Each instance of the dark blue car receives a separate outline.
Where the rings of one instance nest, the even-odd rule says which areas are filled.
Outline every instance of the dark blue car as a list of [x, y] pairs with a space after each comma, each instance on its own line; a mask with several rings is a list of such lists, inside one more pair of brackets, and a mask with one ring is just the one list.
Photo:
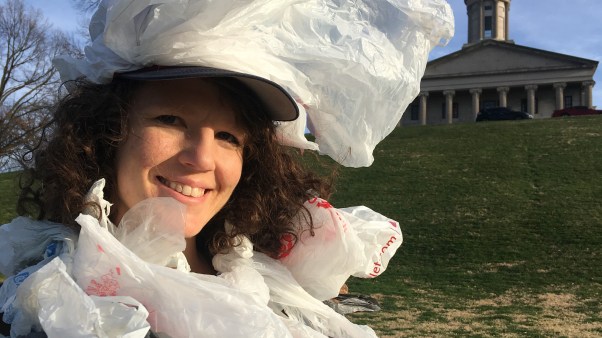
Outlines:
[[533, 116], [525, 112], [518, 111], [514, 111], [508, 108], [504, 107], [496, 107], [490, 108], [483, 109], [478, 113], [476, 118], [476, 122], [487, 121], [512, 120], [528, 119], [532, 119]]

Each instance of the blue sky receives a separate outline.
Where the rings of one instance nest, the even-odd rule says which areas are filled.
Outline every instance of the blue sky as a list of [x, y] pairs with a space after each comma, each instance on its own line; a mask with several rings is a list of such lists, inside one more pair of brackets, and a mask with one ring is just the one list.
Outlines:
[[[602, 61], [602, 21], [600, 17], [602, 10], [602, 0], [512, 0], [510, 10], [510, 38], [517, 44], [598, 61]], [[41, 9], [48, 20], [57, 27], [66, 30], [75, 30], [81, 17], [73, 8], [71, 0], [25, 0], [28, 4]], [[432, 52], [430, 58], [437, 58], [459, 50], [467, 40], [467, 22], [466, 7], [463, 0], [448, 0], [455, 15], [455, 21], [456, 33], [447, 46], [435, 48]], [[602, 109], [602, 67], [599, 67], [594, 77], [595, 82], [593, 104]]]

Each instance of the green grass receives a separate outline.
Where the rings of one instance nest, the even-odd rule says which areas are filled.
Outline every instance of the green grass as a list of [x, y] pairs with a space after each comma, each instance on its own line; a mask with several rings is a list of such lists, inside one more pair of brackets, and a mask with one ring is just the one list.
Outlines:
[[[602, 336], [602, 191], [602, 116], [576, 118], [397, 128], [375, 151], [375, 162], [370, 168], [341, 168], [336, 192], [330, 200], [336, 206], [365, 205], [400, 222], [404, 236], [404, 242], [384, 274], [373, 280], [351, 279], [348, 283], [351, 293], [372, 294], [381, 301], [383, 308], [380, 312], [351, 315], [354, 322], [371, 324], [381, 337], [513, 336], [530, 337], [553, 336]], [[14, 176], [1, 175], [0, 180], [1, 193], [0, 221], [5, 222], [14, 216], [14, 203], [6, 191], [14, 186]]]
[[16, 214], [16, 200], [18, 193], [18, 173], [6, 173], [4, 174], [0, 174], [0, 224], [4, 224], [14, 218]]
[[[4, 174], [0, 174], [0, 225], [6, 223], [16, 216], [16, 197], [18, 193], [17, 191], [18, 182], [16, 173], [6, 173]], [[0, 274], [0, 283], [4, 282], [4, 276]]]
[[399, 221], [404, 234], [404, 242], [385, 273], [375, 280], [352, 279], [349, 283], [350, 291], [379, 295], [383, 300], [385, 312], [353, 316], [358, 321], [373, 324], [382, 336], [484, 335], [569, 336], [602, 335], [602, 271], [602, 135], [602, 117], [403, 128], [397, 130], [376, 148], [374, 165], [364, 169], [341, 168], [337, 193], [330, 199], [334, 205], [343, 206], [363, 204]]

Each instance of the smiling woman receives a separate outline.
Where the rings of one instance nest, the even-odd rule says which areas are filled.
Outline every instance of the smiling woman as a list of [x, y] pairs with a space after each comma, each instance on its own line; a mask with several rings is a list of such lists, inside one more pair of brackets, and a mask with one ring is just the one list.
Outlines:
[[117, 186], [114, 221], [117, 225], [123, 214], [137, 203], [147, 198], [164, 196], [173, 198], [187, 205], [188, 222], [185, 234], [188, 239], [194, 237], [201, 229], [228, 201], [241, 176], [246, 129], [235, 112], [231, 104], [220, 100], [219, 88], [209, 82], [196, 79], [180, 79], [146, 84], [134, 96], [129, 117], [129, 136], [117, 152], [116, 164], [117, 172]]
[[[371, 130], [391, 129], [397, 122], [386, 123], [401, 112], [399, 100], [411, 101], [403, 84], [417, 71], [404, 68], [412, 58], [399, 57], [397, 50], [407, 44], [393, 40], [406, 24], [406, 35], [424, 45], [408, 48], [419, 69], [432, 43], [449, 34], [449, 8], [443, 0], [414, 5], [393, 2], [308, 0], [298, 1], [185, 1], [103, 0], [90, 23], [91, 44], [86, 48], [86, 58], [58, 57], [54, 61], [69, 92], [55, 108], [48, 140], [36, 150], [22, 179], [18, 210], [22, 216], [0, 227], [0, 273], [10, 276], [0, 288], [0, 308], [14, 338], [44, 331], [50, 337], [105, 336], [145, 337], [153, 332], [172, 337], [212, 336], [217, 337], [375, 337], [374, 331], [367, 326], [355, 325], [322, 302], [336, 296], [350, 275], [371, 279], [381, 274], [402, 241], [398, 223], [364, 207], [337, 210], [325, 200], [331, 192], [330, 177], [321, 177], [306, 168], [290, 146], [306, 149], [344, 149], [346, 156], [331, 155], [345, 163], [370, 163], [372, 149], [383, 136]], [[361, 117], [378, 105], [383, 129]], [[303, 136], [308, 111], [317, 142], [312, 144]], [[346, 138], [360, 125], [367, 137]], [[383, 10], [399, 19], [383, 25]], [[416, 17], [410, 24], [400, 18]], [[416, 81], [406, 84], [416, 91]], [[356, 59], [348, 56], [369, 53]], [[324, 75], [340, 74], [329, 80]]]

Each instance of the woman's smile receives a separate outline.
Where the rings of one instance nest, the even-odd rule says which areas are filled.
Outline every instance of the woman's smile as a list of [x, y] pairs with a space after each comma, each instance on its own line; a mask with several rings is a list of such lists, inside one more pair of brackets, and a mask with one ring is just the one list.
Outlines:
[[149, 82], [142, 86], [134, 96], [129, 112], [129, 135], [120, 147], [117, 156], [117, 195], [114, 199], [116, 212], [111, 218], [117, 223], [126, 211], [137, 203], [147, 198], [164, 196], [173, 197], [187, 206], [186, 238], [190, 238], [198, 234], [208, 221], [216, 215], [228, 201], [240, 179], [242, 168], [242, 154], [245, 137], [245, 129], [238, 120], [238, 114], [222, 97], [219, 87], [211, 82], [200, 79], [180, 79], [176, 80]]
[[181, 183], [168, 180], [160, 176], [156, 178], [162, 183], [162, 184], [179, 193], [185, 196], [198, 198], [204, 196], [206, 189], [205, 188], [195, 187]]

